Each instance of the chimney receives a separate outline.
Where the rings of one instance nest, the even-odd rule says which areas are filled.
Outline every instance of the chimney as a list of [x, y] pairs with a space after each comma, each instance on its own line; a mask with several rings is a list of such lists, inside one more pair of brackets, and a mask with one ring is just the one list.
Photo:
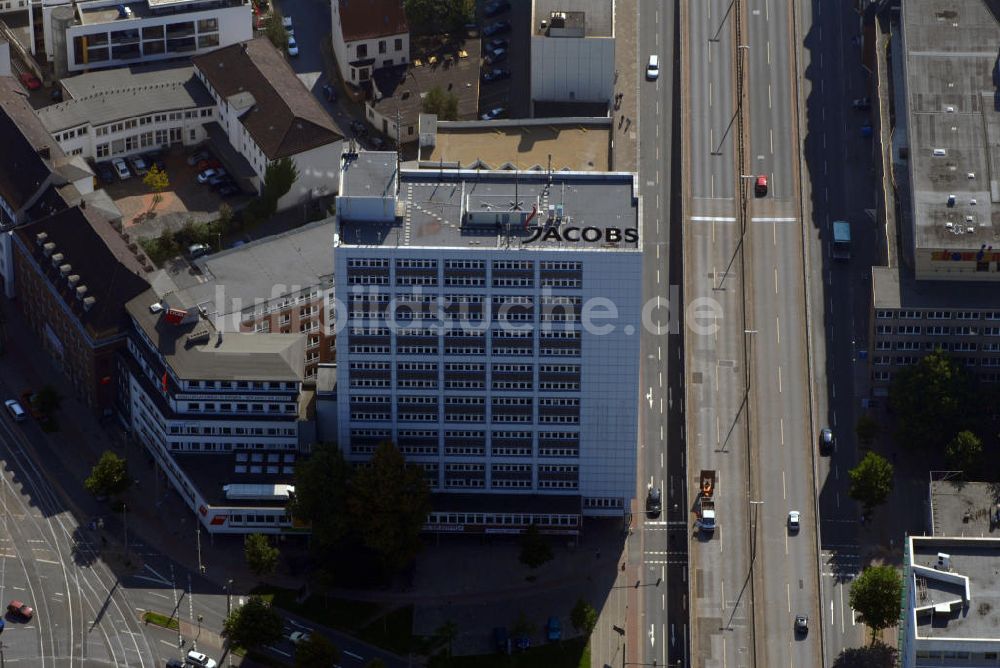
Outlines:
[[67, 263], [68, 264], [63, 264], [59, 266], [60, 274], [63, 276], [68, 276], [72, 269], [71, 265]]
[[52, 267], [57, 267], [61, 265], [64, 259], [64, 255], [61, 253], [56, 253], [51, 257]]
[[48, 161], [51, 158], [50, 147], [46, 145], [38, 148], [37, 152], [40, 157]]
[[53, 242], [44, 243], [43, 247], [44, 255], [47, 257], [49, 257], [54, 253], [56, 246]]
[[76, 296], [78, 300], [82, 301], [86, 295], [88, 289], [86, 285], [81, 285], [76, 288]]
[[83, 299], [83, 307], [85, 311], [90, 311], [96, 301], [95, 297], [89, 296]]
[[36, 235], [36, 241], [37, 245], [42, 246], [47, 241], [48, 237], [47, 232], [41, 232]]
[[75, 274], [67, 276], [67, 282], [70, 288], [74, 288], [78, 284], [80, 280], [80, 276]]

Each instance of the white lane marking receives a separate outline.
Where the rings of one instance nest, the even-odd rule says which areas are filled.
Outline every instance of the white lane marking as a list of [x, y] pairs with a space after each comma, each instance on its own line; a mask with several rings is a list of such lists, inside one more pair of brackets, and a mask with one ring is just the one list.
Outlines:
[[347, 655], [360, 661], [364, 659], [364, 657], [358, 655], [347, 650], [342, 650], [343, 654]]
[[768, 85], [768, 99], [769, 109], [773, 108], [772, 107], [772, 87], [770, 83]]
[[790, 597], [790, 583], [786, 583], [786, 596], [787, 600], [788, 610], [789, 614], [791, 612]]
[[709, 216], [691, 216], [690, 219], [692, 221], [705, 222], [735, 222], [737, 218], [733, 217]]
[[[771, 63], [770, 47], [770, 43], [771, 42], [767, 41], [766, 46], [767, 60], [767, 64]], [[770, 98], [770, 84], [769, 86], [769, 100]]]
[[[776, 343], [780, 345], [780, 316], [776, 316], [776, 335], [777, 339]], [[777, 274], [776, 276], [776, 287], [777, 285]], [[776, 288], [776, 294], [777, 292], [777, 286]]]
[[777, 270], [778, 269], [774, 268], [774, 288], [776, 296], [779, 293], [778, 288], [778, 277]]
[[770, 152], [773, 156], [774, 152], [773, 147], [773, 129], [769, 130], [769, 146]]
[[780, 364], [777, 368], [778, 389], [779, 393], [782, 393], [782, 374], [781, 367]]
[[[795, 217], [752, 217], [750, 221], [755, 223], [762, 222], [769, 222], [773, 223], [782, 222], [795, 222], [799, 219]], [[734, 218], [729, 220], [735, 220]]]
[[708, 95], [708, 106], [711, 107], [713, 103], [712, 101], [713, 99], [713, 84], [710, 80], [709, 84]]
[[783, 422], [783, 418], [779, 418], [780, 438], [780, 443], [783, 447], [784, 443], [784, 435]]

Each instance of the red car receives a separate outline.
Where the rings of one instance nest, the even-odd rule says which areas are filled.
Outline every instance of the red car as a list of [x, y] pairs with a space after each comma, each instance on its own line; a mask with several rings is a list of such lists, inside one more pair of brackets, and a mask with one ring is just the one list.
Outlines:
[[42, 85], [41, 81], [36, 76], [29, 72], [21, 73], [19, 78], [21, 82], [30, 91], [41, 89]]
[[16, 617], [19, 617], [26, 620], [29, 620], [33, 618], [33, 608], [19, 600], [13, 600], [8, 604], [7, 609], [8, 613]]
[[217, 159], [211, 158], [199, 161], [196, 166], [198, 171], [202, 172], [208, 169], [218, 169], [222, 167], [221, 163]]
[[756, 177], [755, 186], [755, 196], [762, 197], [767, 195], [768, 187], [768, 180], [766, 175], [760, 175]]

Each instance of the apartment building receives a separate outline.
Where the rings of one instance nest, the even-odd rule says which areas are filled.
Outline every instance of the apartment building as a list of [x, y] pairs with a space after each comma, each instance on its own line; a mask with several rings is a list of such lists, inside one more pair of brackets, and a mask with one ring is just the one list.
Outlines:
[[608, 103], [614, 94], [615, 66], [614, 0], [532, 0], [532, 24], [530, 34], [531, 98], [534, 103]]
[[115, 355], [124, 346], [128, 330], [124, 310], [125, 303], [148, 288], [144, 276], [151, 266], [137, 247], [128, 245], [107, 221], [88, 208], [77, 206], [16, 228], [13, 234], [13, 262], [18, 284], [18, 307], [24, 320], [37, 336], [39, 344], [51, 357], [85, 405], [98, 415], [110, 415], [116, 403]]
[[[54, 65], [57, 77], [62, 78], [66, 73], [120, 66], [142, 62], [186, 58], [252, 39], [252, 4], [246, 0], [85, 0], [81, 2], [43, 2], [42, 7], [44, 46], [47, 57]], [[42, 47], [36, 44], [34, 51]]]
[[331, 0], [332, 20], [332, 44], [339, 71], [344, 81], [359, 86], [370, 80], [377, 69], [408, 64], [410, 52], [409, 28], [402, 0]]
[[[945, 349], [985, 382], [1000, 382], [1000, 310], [993, 285], [1000, 279], [1000, 247], [994, 250], [999, 214], [991, 185], [1000, 156], [991, 137], [1000, 136], [1000, 114], [996, 114], [994, 72], [1000, 37], [996, 4], [977, 0], [911, 0], [901, 3], [892, 41], [894, 124], [892, 146], [897, 228], [889, 230], [890, 263], [873, 268], [870, 367], [875, 396], [886, 395], [895, 371], [937, 348]], [[947, 14], [950, 29], [942, 30], [942, 17]]]
[[343, 138], [329, 116], [309, 90], [304, 86], [283, 55], [265, 38], [259, 38], [193, 57], [196, 74], [216, 104], [217, 122], [209, 122], [205, 128], [211, 142], [228, 145], [245, 160], [257, 190], [262, 188], [267, 168], [271, 163], [289, 157], [297, 167], [298, 177], [291, 189], [278, 203], [279, 210], [334, 193], [339, 175]]
[[150, 288], [125, 305], [132, 325], [126, 354], [119, 355], [126, 420], [133, 437], [142, 444], [209, 533], [281, 533], [297, 530], [285, 508], [294, 488], [294, 468], [315, 438], [307, 414], [311, 411], [312, 393], [302, 391], [304, 334], [253, 334], [222, 332], [193, 304], [177, 294], [161, 294]]
[[101, 161], [174, 145], [195, 145], [207, 140], [206, 126], [217, 119], [216, 103], [196, 76], [192, 66], [149, 69], [123, 68], [93, 72], [61, 80], [64, 101], [38, 110], [38, 117], [65, 153]]
[[[637, 434], [641, 245], [638, 231], [639, 201], [633, 175], [604, 173], [525, 173], [447, 170], [397, 170], [394, 153], [360, 153], [347, 158], [337, 204], [339, 235], [333, 248], [337, 304], [346, 320], [338, 323], [336, 384], [338, 440], [349, 462], [366, 462], [379, 442], [393, 440], [412, 465], [421, 467], [434, 493], [434, 509], [426, 527], [428, 531], [520, 532], [532, 523], [551, 533], [577, 533], [583, 515], [624, 516], [634, 495]], [[615, 315], [595, 328], [589, 316], [598, 304]]]

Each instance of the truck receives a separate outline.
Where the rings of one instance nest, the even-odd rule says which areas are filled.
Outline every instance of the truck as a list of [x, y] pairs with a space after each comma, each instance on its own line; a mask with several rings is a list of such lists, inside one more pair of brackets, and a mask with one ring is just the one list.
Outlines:
[[833, 221], [833, 234], [832, 255], [835, 260], [846, 261], [850, 259], [851, 255], [851, 231], [849, 222], [841, 221]]
[[716, 480], [716, 472], [713, 470], [702, 470], [700, 476], [700, 491], [698, 497], [698, 513], [697, 526], [705, 533], [709, 534], [713, 533], [716, 525], [716, 514], [714, 500], [714, 492]]

